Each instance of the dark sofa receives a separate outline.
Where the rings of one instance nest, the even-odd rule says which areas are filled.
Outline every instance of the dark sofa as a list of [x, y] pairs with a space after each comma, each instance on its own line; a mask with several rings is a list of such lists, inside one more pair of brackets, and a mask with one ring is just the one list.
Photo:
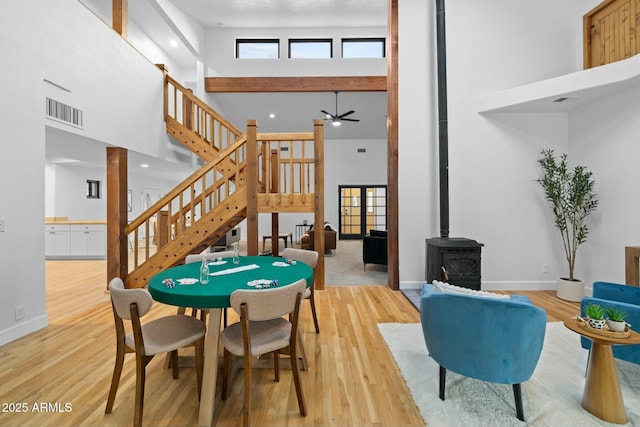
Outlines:
[[363, 255], [364, 269], [366, 272], [366, 264], [372, 264], [387, 265], [388, 260], [387, 255], [387, 231], [375, 230], [370, 230], [370, 234], [363, 236]]

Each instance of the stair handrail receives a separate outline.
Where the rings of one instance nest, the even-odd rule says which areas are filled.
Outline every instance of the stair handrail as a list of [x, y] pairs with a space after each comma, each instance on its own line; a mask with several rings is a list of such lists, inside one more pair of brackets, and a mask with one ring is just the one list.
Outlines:
[[[164, 98], [164, 109], [165, 121], [169, 122], [173, 120], [177, 122], [200, 137], [208, 145], [220, 151], [222, 151], [244, 133], [220, 114], [196, 96], [187, 88], [165, 73]], [[223, 137], [226, 131], [226, 145]], [[169, 90], [171, 85], [174, 91]], [[218, 125], [216, 130], [216, 122]]]
[[[169, 239], [175, 238], [181, 231], [185, 225], [183, 219], [190, 214], [190, 219], [194, 224], [197, 219], [214, 208], [219, 203], [246, 183], [245, 177], [247, 164], [246, 153], [246, 135], [243, 135], [224, 150], [219, 157], [205, 164], [186, 178], [174, 188], [125, 226], [125, 234], [130, 237], [133, 232], [133, 241], [134, 261], [132, 267], [139, 267], [138, 239], [141, 227], [144, 227], [143, 236], [149, 236], [153, 217], [157, 220], [154, 232], [155, 245], [159, 247], [158, 234], [162, 234], [159, 222], [159, 213], [164, 210], [168, 213], [167, 228], [166, 232]], [[233, 169], [228, 169], [221, 171], [218, 166], [230, 158], [234, 158]], [[150, 257], [150, 242], [148, 237], [145, 242], [142, 263]], [[177, 204], [177, 210], [171, 211], [172, 204]], [[223, 186], [227, 189], [223, 195], [220, 190]], [[207, 183], [207, 176], [211, 177], [211, 182]], [[185, 201], [185, 193], [190, 197]]]

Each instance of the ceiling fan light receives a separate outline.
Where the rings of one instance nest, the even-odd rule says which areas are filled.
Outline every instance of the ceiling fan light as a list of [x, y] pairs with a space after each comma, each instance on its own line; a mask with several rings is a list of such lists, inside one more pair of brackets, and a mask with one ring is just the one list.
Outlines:
[[341, 125], [341, 121], [337, 119], [333, 119], [332, 121], [332, 125], [335, 126], [339, 126]]

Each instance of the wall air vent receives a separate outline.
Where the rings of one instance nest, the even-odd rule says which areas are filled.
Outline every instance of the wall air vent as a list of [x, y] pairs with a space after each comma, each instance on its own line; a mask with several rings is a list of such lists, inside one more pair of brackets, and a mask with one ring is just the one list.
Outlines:
[[82, 128], [83, 124], [83, 111], [47, 97], [46, 100], [46, 117], [51, 119]]
[[357, 151], [359, 153], [366, 153], [366, 149], [364, 148], [358, 148]]

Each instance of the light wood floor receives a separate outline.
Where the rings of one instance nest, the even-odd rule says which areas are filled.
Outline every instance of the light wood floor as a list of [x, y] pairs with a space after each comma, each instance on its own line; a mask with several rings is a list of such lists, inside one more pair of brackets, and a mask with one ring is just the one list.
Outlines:
[[[113, 367], [115, 348], [115, 335], [111, 310], [105, 288], [106, 269], [103, 261], [47, 261], [47, 310], [51, 324], [44, 329], [0, 348], [0, 426], [130, 426], [133, 420], [134, 362], [130, 355], [125, 366], [113, 413], [105, 416], [104, 410]], [[302, 312], [303, 337], [311, 369], [301, 375], [308, 411], [306, 419], [299, 415], [291, 374], [284, 369], [279, 383], [274, 383], [272, 369], [256, 369], [253, 380], [253, 422], [259, 426], [419, 426], [425, 425], [393, 360], [377, 329], [377, 323], [390, 322], [414, 323], [419, 321], [419, 313], [400, 292], [394, 292], [383, 286], [328, 286], [326, 290], [316, 292], [321, 334], [315, 335], [307, 301]], [[157, 357], [148, 365], [143, 424], [147, 426], [197, 426], [198, 412], [195, 374], [192, 368], [181, 368], [180, 378], [173, 381], [170, 370], [164, 369], [164, 357]], [[235, 375], [228, 400], [216, 403], [214, 426], [237, 426], [242, 424], [242, 372]], [[557, 300], [552, 292], [526, 292], [534, 303], [546, 309], [551, 322], [577, 314], [578, 305]], [[175, 308], [156, 303], [148, 318], [175, 313]], [[12, 404], [26, 404], [26, 412], [14, 413]], [[48, 411], [35, 411], [43, 402]]]

